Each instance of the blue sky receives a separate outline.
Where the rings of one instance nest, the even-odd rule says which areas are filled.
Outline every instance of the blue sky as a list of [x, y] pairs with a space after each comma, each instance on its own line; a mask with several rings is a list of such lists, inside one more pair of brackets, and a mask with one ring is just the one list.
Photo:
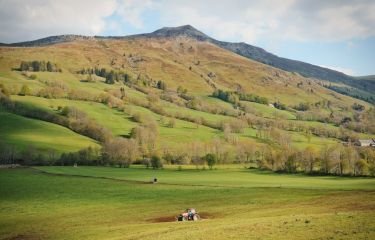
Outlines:
[[251, 0], [235, 0], [227, 1], [221, 0], [191, 1], [175, 0], [66, 0], [62, 1], [52, 0], [0, 0], [0, 42], [15, 42], [35, 39], [52, 35], [69, 34], [96, 35], [125, 35], [150, 32], [165, 26], [178, 26], [188, 24], [219, 40], [237, 42], [244, 42], [261, 47], [279, 56], [299, 60], [345, 72], [352, 75], [366, 75], [375, 74], [375, 0], [266, 0], [261, 1]]

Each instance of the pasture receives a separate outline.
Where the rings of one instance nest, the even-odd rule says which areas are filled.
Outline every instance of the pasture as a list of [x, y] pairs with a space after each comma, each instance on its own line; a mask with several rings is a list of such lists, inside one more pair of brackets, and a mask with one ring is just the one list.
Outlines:
[[[375, 190], [375, 180], [371, 178], [310, 177], [303, 175], [283, 175], [255, 170], [250, 170], [236, 166], [220, 166], [215, 170], [198, 170], [191, 166], [178, 170], [176, 166], [168, 166], [162, 170], [152, 170], [137, 166], [126, 169], [103, 167], [46, 167], [0, 170], [0, 239], [277, 239], [374, 239], [375, 235]], [[195, 207], [201, 214], [204, 219], [198, 222], [176, 222], [174, 218], [187, 207]], [[147, 183], [154, 177], [158, 178], [159, 184]]]
[[27, 118], [0, 110], [0, 142], [12, 145], [19, 149], [23, 149], [32, 145], [36, 149], [42, 151], [48, 151], [52, 149], [57, 153], [61, 153], [71, 151], [77, 151], [88, 146], [99, 147], [99, 146], [94, 140], [78, 134], [62, 126], [39, 120]]

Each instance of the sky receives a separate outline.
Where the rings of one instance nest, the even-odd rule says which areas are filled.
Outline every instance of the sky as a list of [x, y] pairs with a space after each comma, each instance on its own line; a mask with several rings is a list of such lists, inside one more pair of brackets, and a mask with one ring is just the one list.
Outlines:
[[119, 36], [150, 32], [163, 27], [171, 27], [189, 24], [208, 35], [218, 40], [234, 42], [243, 42], [260, 47], [279, 56], [306, 62], [340, 71], [355, 76], [375, 74], [375, 0], [222, 0], [87, 0], [0, 0], [0, 42], [8, 43], [32, 40], [53, 35], [69, 34], [92, 35], [114, 35]]

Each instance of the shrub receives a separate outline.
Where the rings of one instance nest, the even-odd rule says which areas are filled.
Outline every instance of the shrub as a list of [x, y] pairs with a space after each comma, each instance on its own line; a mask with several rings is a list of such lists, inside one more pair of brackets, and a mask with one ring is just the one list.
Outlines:
[[29, 95], [31, 94], [31, 90], [30, 89], [27, 85], [23, 85], [18, 95], [23, 96]]
[[61, 98], [65, 96], [64, 90], [58, 87], [45, 87], [38, 92], [38, 96], [46, 98], [51, 98], [49, 99], [56, 98]]
[[176, 126], [176, 122], [174, 118], [171, 118], [168, 123], [168, 127], [173, 128]]
[[163, 165], [160, 157], [156, 155], [155, 155], [151, 157], [151, 165], [153, 169], [158, 169], [163, 167]]
[[216, 164], [217, 160], [217, 158], [215, 154], [209, 153], [210, 154], [206, 154], [204, 158], [207, 164], [212, 171], [213, 166]]

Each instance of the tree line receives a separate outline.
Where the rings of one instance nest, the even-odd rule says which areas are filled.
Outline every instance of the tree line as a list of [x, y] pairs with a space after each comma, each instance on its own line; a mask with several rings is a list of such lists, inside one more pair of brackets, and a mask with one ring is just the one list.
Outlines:
[[129, 74], [122, 71], [107, 70], [106, 68], [85, 68], [80, 70], [76, 73], [83, 74], [90, 74], [88, 75], [94, 74], [101, 77], [105, 78], [105, 83], [110, 84], [115, 84], [113, 83], [118, 82], [129, 83], [131, 80], [131, 78]]
[[68, 107], [60, 108], [60, 114], [50, 112], [47, 110], [19, 102], [14, 102], [7, 96], [1, 93], [0, 94], [0, 107], [7, 111], [26, 117], [33, 118], [57, 124], [68, 128], [78, 133], [89, 137], [101, 142], [103, 142], [108, 139], [112, 136], [111, 132], [91, 119], [82, 111], [74, 107]]
[[227, 102], [234, 104], [238, 104], [239, 100], [244, 101], [254, 102], [262, 104], [268, 104], [269, 102], [269, 100], [267, 98], [259, 96], [254, 94], [242, 93], [228, 91], [224, 91], [220, 89], [216, 89], [213, 93], [212, 96], [220, 99]]
[[42, 72], [46, 71], [51, 72], [59, 72], [63, 71], [61, 69], [57, 67], [57, 65], [49, 61], [39, 61], [33, 60], [35, 61], [21, 61], [20, 65], [19, 70], [24, 71], [30, 71], [37, 72], [41, 71]]

